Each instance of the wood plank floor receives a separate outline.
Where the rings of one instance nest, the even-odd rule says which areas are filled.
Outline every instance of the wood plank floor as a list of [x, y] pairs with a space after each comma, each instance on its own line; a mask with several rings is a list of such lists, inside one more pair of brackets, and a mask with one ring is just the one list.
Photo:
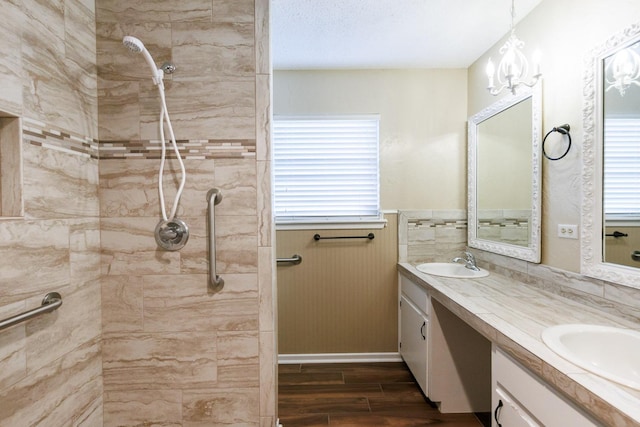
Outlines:
[[420, 426], [468, 427], [480, 427], [490, 424], [490, 414], [441, 414], [432, 402], [425, 398], [411, 374], [403, 362], [392, 363], [293, 364], [279, 366], [279, 418], [284, 427], [305, 426], [395, 426], [399, 427]]

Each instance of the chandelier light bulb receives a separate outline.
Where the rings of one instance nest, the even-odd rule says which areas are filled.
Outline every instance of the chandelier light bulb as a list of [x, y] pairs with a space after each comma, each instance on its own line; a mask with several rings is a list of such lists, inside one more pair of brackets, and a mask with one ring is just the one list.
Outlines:
[[[542, 75], [540, 71], [540, 52], [534, 53], [533, 62], [533, 67], [534, 73], [530, 82], [525, 82], [529, 71], [529, 63], [526, 57], [522, 51], [524, 44], [515, 34], [514, 21], [515, 14], [514, 7], [514, 0], [512, 0], [511, 15], [511, 34], [499, 51], [502, 57], [496, 68], [488, 64], [486, 70], [489, 82], [488, 89], [492, 95], [497, 95], [507, 88], [514, 96], [521, 85], [529, 87], [533, 87], [540, 79]], [[500, 87], [496, 88], [494, 85], [494, 75]]]
[[616, 53], [610, 61], [605, 70], [605, 76], [607, 85], [606, 92], [613, 88], [617, 89], [621, 96], [625, 95], [627, 90], [631, 85], [640, 86], [640, 56], [631, 48], [626, 48]]

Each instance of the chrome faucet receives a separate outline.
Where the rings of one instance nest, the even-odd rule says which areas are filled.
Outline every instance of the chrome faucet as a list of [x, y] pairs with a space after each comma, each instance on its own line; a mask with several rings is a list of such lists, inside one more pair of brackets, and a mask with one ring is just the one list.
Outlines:
[[453, 258], [452, 262], [456, 263], [460, 263], [461, 262], [465, 264], [465, 267], [471, 270], [476, 271], [480, 271], [480, 268], [477, 267], [475, 258], [473, 254], [467, 251], [464, 252], [465, 258], [457, 257]]

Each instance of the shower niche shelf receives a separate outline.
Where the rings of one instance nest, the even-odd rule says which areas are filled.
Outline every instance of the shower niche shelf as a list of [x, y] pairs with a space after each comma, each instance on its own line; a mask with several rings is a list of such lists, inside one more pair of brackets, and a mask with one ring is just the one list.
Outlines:
[[12, 218], [24, 216], [22, 182], [22, 147], [21, 122], [20, 118], [16, 117], [0, 111], [0, 218]]

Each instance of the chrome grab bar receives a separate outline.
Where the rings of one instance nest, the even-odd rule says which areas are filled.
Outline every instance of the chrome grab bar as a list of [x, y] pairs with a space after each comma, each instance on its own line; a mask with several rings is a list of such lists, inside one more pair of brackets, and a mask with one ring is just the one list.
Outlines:
[[208, 218], [208, 229], [209, 237], [208, 241], [209, 259], [209, 281], [208, 285], [214, 290], [218, 290], [224, 285], [224, 281], [220, 276], [216, 274], [216, 253], [215, 230], [215, 208], [214, 206], [220, 203], [222, 199], [222, 195], [217, 188], [209, 190], [206, 197], [208, 204], [208, 208], [207, 212]]
[[302, 258], [299, 254], [294, 254], [292, 257], [288, 258], [277, 258], [277, 264], [292, 263], [290, 264], [296, 265], [300, 264], [302, 262]]
[[0, 321], [0, 330], [8, 328], [22, 322], [26, 321], [42, 314], [54, 311], [62, 305], [62, 298], [60, 294], [56, 292], [51, 292], [46, 294], [42, 302], [40, 307], [33, 309], [11, 317]]

